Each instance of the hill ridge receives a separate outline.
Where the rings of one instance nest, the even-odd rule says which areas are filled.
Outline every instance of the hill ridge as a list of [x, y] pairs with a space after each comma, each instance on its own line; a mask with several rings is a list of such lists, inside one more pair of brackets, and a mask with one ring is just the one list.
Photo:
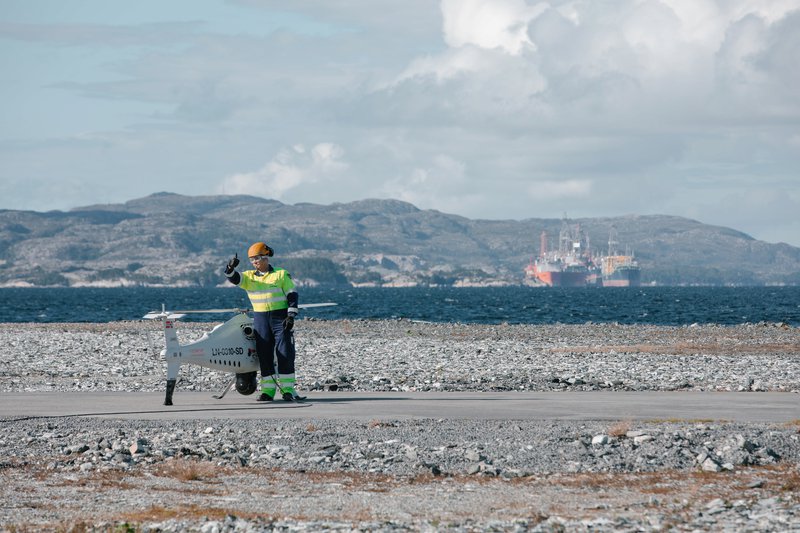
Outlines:
[[[540, 234], [544, 231], [554, 243], [563, 220], [533, 217], [520, 220], [481, 220], [420, 208], [402, 200], [371, 198], [329, 205], [308, 203], [287, 204], [271, 199], [248, 195], [190, 196], [161, 192], [119, 204], [96, 204], [63, 211], [48, 212], [0, 210], [0, 286], [175, 285], [215, 285], [222, 282], [220, 271], [229, 257], [237, 252], [241, 258], [252, 241], [265, 240], [276, 250], [275, 263], [290, 268], [297, 279], [309, 284], [391, 285], [514, 285], [522, 282], [524, 268], [538, 253]], [[633, 250], [642, 267], [642, 282], [666, 285], [698, 284], [730, 285], [800, 284], [800, 249], [784, 243], [764, 243], [738, 230], [671, 215], [626, 214], [618, 217], [575, 218], [589, 237], [593, 250], [604, 252], [612, 226], [621, 247]]]

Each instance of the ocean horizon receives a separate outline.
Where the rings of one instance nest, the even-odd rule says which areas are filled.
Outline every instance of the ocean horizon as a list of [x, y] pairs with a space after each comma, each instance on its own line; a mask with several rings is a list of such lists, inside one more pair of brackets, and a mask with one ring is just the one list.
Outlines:
[[[412, 287], [404, 288], [302, 287], [298, 289], [301, 303], [335, 302], [336, 306], [301, 310], [300, 319], [365, 319], [502, 324], [605, 323], [666, 325], [772, 323], [800, 326], [800, 287], [662, 287], [592, 288], [538, 288], [515, 286], [511, 287]], [[0, 288], [0, 322], [106, 322], [141, 319], [147, 312], [161, 309], [162, 305], [168, 310], [250, 308], [246, 293], [238, 288], [156, 287], [94, 288]], [[223, 321], [230, 313], [188, 315], [183, 321]]]

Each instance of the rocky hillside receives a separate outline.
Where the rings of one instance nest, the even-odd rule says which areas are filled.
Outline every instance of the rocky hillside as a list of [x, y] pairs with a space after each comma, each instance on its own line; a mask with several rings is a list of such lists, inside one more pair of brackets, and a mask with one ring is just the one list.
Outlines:
[[[304, 203], [293, 205], [251, 196], [184, 196], [162, 192], [121, 204], [88, 206], [65, 212], [0, 211], [0, 285], [54, 286], [112, 285], [216, 285], [222, 281], [221, 270], [228, 258], [235, 253], [244, 258], [251, 242], [262, 239], [277, 250], [273, 263], [288, 268], [302, 283], [394, 285], [434, 284], [441, 285], [521, 284], [523, 269], [539, 251], [540, 234], [545, 231], [551, 243], [557, 242], [561, 219], [473, 220], [432, 210], [421, 210], [410, 204], [393, 200], [370, 200], [324, 205]], [[587, 235], [592, 249], [604, 253], [613, 227], [621, 247], [633, 250], [642, 267], [644, 284], [800, 284], [800, 247], [762, 242], [740, 232], [679, 217], [658, 215], [573, 219]]]

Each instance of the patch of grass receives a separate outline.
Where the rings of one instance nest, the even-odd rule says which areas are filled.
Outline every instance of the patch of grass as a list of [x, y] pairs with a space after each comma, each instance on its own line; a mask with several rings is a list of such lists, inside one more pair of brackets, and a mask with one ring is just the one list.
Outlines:
[[794, 471], [790, 471], [784, 475], [780, 488], [783, 491], [793, 493], [800, 493], [800, 470], [795, 469]]
[[632, 425], [631, 421], [620, 421], [611, 426], [608, 430], [608, 435], [614, 437], [618, 438], [623, 437], [631, 430]]
[[169, 508], [159, 505], [153, 505], [148, 508], [137, 511], [126, 512], [119, 516], [119, 519], [124, 521], [126, 525], [131, 524], [136, 524], [149, 521], [162, 521], [170, 519], [183, 519], [201, 517], [207, 517], [212, 520], [222, 520], [230, 513], [226, 510], [217, 508], [194, 505], [186, 505]]
[[[627, 491], [656, 496], [661, 503], [687, 501], [696, 506], [717, 498], [731, 501], [756, 497], [760, 498], [767, 494], [785, 493], [795, 495], [800, 491], [800, 472], [794, 464], [757, 467], [742, 467], [737, 469], [735, 475], [729, 472], [677, 471], [644, 472], [640, 473], [585, 473], [561, 475], [531, 481], [522, 479], [514, 482], [523, 484], [532, 483], [563, 487], [571, 491], [585, 491], [598, 494], [609, 493], [621, 494]], [[752, 485], [756, 481], [761, 481], [763, 484]]]
[[206, 461], [195, 461], [183, 459], [178, 459], [165, 463], [157, 469], [156, 474], [162, 477], [167, 477], [186, 482], [191, 481], [205, 481], [214, 480], [226, 473], [226, 469]]
[[722, 419], [698, 418], [689, 419], [675, 418], [667, 418], [665, 419], [657, 418], [648, 420], [648, 422], [659, 424], [713, 424], [711, 423], [719, 424], [726, 424], [731, 422], [730, 420]]
[[797, 432], [800, 433], [800, 419], [796, 419], [785, 423], [786, 427], [796, 429]]

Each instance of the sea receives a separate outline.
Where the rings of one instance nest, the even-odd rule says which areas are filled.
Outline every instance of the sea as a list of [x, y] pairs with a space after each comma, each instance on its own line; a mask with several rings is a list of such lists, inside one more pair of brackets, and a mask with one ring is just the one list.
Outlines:
[[[299, 318], [331, 319], [406, 319], [415, 321], [494, 324], [567, 324], [606, 323], [663, 325], [779, 323], [800, 327], [800, 287], [648, 287], [626, 288], [543, 288], [521, 287], [481, 288], [416, 287], [412, 288], [303, 288], [299, 290], [301, 304], [331, 302], [338, 305], [303, 309]], [[229, 309], [250, 307], [245, 292], [237, 288], [0, 288], [0, 323], [23, 323], [108, 322], [141, 319], [148, 311]], [[189, 314], [182, 321], [221, 321], [231, 317], [229, 313]]]

